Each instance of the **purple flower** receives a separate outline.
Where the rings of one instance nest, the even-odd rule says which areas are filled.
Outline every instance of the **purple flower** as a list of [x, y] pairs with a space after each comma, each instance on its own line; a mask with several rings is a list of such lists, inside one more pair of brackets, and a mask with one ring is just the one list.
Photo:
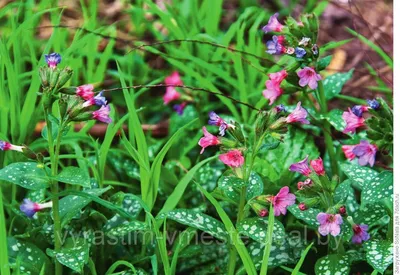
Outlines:
[[355, 223], [352, 227], [353, 231], [354, 234], [352, 238], [352, 242], [356, 244], [360, 244], [364, 241], [365, 241], [369, 240], [370, 236], [367, 231], [368, 229], [368, 225], [364, 224], [356, 225]]
[[287, 116], [286, 121], [288, 123], [300, 122], [300, 123], [304, 124], [308, 124], [310, 123], [306, 118], [308, 114], [307, 110], [301, 107], [301, 102], [298, 102], [297, 106], [294, 111]]
[[273, 55], [278, 55], [283, 53], [284, 51], [285, 53], [285, 47], [283, 46], [284, 38], [285, 40], [284, 36], [278, 36], [274, 35], [272, 38], [272, 40], [267, 41], [266, 46], [267, 46], [267, 50], [266, 52]]
[[279, 14], [280, 13], [275, 13], [275, 14], [271, 16], [269, 20], [267, 25], [265, 25], [262, 29], [265, 33], [272, 32], [281, 32], [284, 26], [279, 22], [277, 18], [278, 18]]
[[322, 212], [318, 214], [316, 218], [320, 225], [318, 229], [319, 233], [324, 236], [331, 234], [332, 236], [336, 236], [340, 234], [340, 226], [343, 222], [342, 216], [338, 214], [334, 214], [322, 213]]
[[298, 75], [300, 79], [299, 84], [301, 87], [305, 87], [307, 85], [310, 87], [308, 88], [315, 90], [317, 87], [318, 86], [317, 81], [319, 81], [322, 79], [321, 75], [316, 73], [316, 72], [313, 68], [309, 67], [305, 67], [297, 72], [297, 76]]
[[45, 60], [50, 68], [54, 69], [61, 61], [61, 55], [57, 53], [52, 53], [48, 55], [46, 53], [45, 56]]
[[354, 155], [358, 157], [358, 161], [359, 165], [364, 166], [368, 164], [372, 167], [374, 165], [375, 161], [375, 156], [376, 154], [378, 149], [376, 145], [370, 144], [369, 142], [365, 140], [361, 140], [361, 142], [353, 148], [352, 153], [353, 151]]
[[184, 102], [180, 104], [175, 104], [173, 107], [173, 108], [177, 113], [177, 114], [181, 116], [182, 115], [183, 115], [184, 110], [187, 104], [185, 103], [187, 102]]
[[103, 106], [107, 104], [107, 100], [106, 99], [103, 95], [103, 91], [102, 91], [94, 97], [90, 99], [85, 102], [84, 101], [83, 107], [86, 107], [94, 105], [101, 106]]
[[286, 109], [284, 105], [282, 104], [278, 104], [280, 105], [275, 106], [275, 108], [277, 112], [278, 113], [282, 112], [286, 112]]
[[109, 116], [110, 110], [110, 106], [108, 105], [104, 105], [98, 110], [93, 112], [92, 115], [93, 119], [106, 123], [108, 123], [108, 124], [112, 122], [112, 120]]
[[209, 117], [208, 124], [210, 125], [221, 126], [222, 124], [226, 124], [226, 122], [213, 111], [209, 112]]
[[306, 50], [302, 48], [298, 47], [296, 47], [295, 50], [295, 54], [297, 58], [303, 58], [306, 54]]
[[50, 201], [46, 203], [40, 204], [32, 201], [28, 199], [24, 199], [22, 204], [20, 206], [20, 210], [27, 216], [31, 218], [33, 217], [35, 213], [43, 209], [52, 207], [52, 201]]
[[344, 130], [343, 129], [343, 133], [353, 133], [355, 132], [357, 128], [364, 126], [364, 122], [365, 122], [364, 118], [360, 117], [353, 113], [352, 108], [351, 110], [349, 107], [348, 112], [344, 112], [342, 115], [342, 117], [346, 123], [346, 126]]
[[356, 105], [352, 107], [351, 110], [353, 113], [354, 114], [359, 117], [362, 117], [363, 112], [364, 112], [368, 111], [368, 107], [366, 106], [360, 105]]
[[273, 205], [274, 213], [275, 217], [276, 216], [282, 215], [280, 214], [286, 215], [287, 209], [287, 207], [294, 204], [296, 199], [295, 195], [291, 193], [289, 193], [290, 191], [288, 186], [283, 186], [280, 190], [276, 196], [272, 196], [270, 200]]
[[380, 107], [380, 103], [375, 99], [371, 100], [367, 100], [367, 102], [370, 107], [371, 108], [375, 110], [376, 110]]
[[294, 172], [298, 172], [304, 175], [305, 176], [309, 176], [312, 172], [308, 165], [308, 154], [304, 159], [297, 163], [292, 164], [289, 168], [290, 171]]

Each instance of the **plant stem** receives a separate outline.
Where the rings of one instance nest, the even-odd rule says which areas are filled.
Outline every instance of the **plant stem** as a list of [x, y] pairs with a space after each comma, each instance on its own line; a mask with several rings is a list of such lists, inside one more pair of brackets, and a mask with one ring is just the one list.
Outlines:
[[[58, 159], [60, 144], [62, 129], [63, 124], [59, 127], [57, 135], [56, 144], [54, 144], [52, 133], [52, 126], [50, 121], [48, 117], [49, 113], [47, 106], [44, 106], [44, 110], [45, 118], [47, 129], [47, 135], [49, 147], [49, 152], [51, 163], [51, 177], [55, 177], [58, 173]], [[58, 181], [51, 179], [51, 187], [53, 207], [54, 231], [54, 238], [55, 252], [60, 252], [61, 248], [61, 223], [59, 213], [59, 198], [57, 195], [59, 191], [58, 185]], [[55, 275], [62, 275], [62, 265], [55, 259]]]
[[9, 275], [10, 275], [9, 263], [8, 261], [7, 240], [6, 224], [3, 206], [3, 196], [2, 191], [0, 186], [0, 248], [2, 252], [1, 251], [0, 260], [0, 274]]
[[[323, 124], [323, 130], [325, 142], [325, 145], [329, 155], [332, 170], [332, 174], [334, 175], [338, 175], [339, 170], [337, 165], [334, 147], [332, 138], [331, 136], [330, 125], [328, 121], [324, 121]], [[322, 113], [326, 115], [328, 112], [328, 108], [323, 85], [322, 81], [318, 82], [318, 87], [319, 99]]]

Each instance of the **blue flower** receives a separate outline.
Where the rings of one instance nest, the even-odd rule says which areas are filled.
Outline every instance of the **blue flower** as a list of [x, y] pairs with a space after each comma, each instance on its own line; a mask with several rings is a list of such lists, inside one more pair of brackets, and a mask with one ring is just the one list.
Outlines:
[[52, 53], [48, 55], [46, 53], [45, 55], [45, 59], [49, 67], [54, 69], [61, 61], [61, 55], [57, 53]]
[[282, 44], [284, 40], [284, 36], [279, 36], [279, 37], [274, 35], [272, 38], [272, 40], [267, 41], [266, 46], [267, 46], [267, 50], [266, 52], [273, 55], [278, 55], [283, 53], [284, 52], [284, 48], [283, 44]]
[[306, 50], [302, 48], [298, 47], [296, 47], [295, 52], [296, 57], [299, 58], [303, 58], [306, 54]]
[[103, 106], [107, 104], [107, 100], [106, 99], [103, 95], [103, 92], [105, 91], [101, 91], [100, 93], [93, 98], [94, 99], [94, 103], [98, 106]]
[[367, 100], [368, 105], [373, 109], [376, 110], [380, 107], [380, 103], [375, 99], [371, 100]]
[[28, 199], [24, 199], [22, 204], [20, 206], [20, 210], [27, 216], [31, 218], [32, 218], [39, 209], [38, 204], [33, 202]]
[[362, 117], [363, 112], [369, 111], [367, 110], [369, 109], [365, 106], [361, 105], [356, 105], [352, 107], [351, 110], [356, 116], [361, 117]]

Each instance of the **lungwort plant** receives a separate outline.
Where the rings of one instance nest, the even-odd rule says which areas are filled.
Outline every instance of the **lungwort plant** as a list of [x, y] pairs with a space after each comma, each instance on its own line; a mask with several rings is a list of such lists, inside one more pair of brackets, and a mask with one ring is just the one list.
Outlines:
[[[7, 244], [7, 257], [0, 257], [2, 274], [67, 274], [345, 274], [358, 271], [390, 274], [392, 261], [393, 175], [391, 171], [393, 148], [393, 113], [383, 98], [372, 99], [344, 110], [328, 109], [329, 100], [339, 95], [344, 84], [351, 79], [353, 71], [325, 76], [325, 69], [333, 58], [325, 53], [344, 42], [317, 45], [319, 23], [316, 14], [304, 14], [297, 20], [289, 16], [283, 25], [278, 14], [273, 14], [261, 31], [269, 36], [265, 51], [270, 55], [279, 56], [281, 68], [265, 75], [265, 91], [259, 91], [254, 107], [248, 99], [244, 102], [230, 94], [208, 90], [212, 85], [199, 88], [183, 85], [192, 78], [175, 69], [161, 84], [126, 86], [125, 77], [120, 77], [121, 87], [101, 90], [89, 83], [75, 87], [68, 85], [75, 69], [61, 66], [62, 56], [56, 52], [44, 56], [48, 66], [39, 67], [41, 108], [45, 122], [41, 138], [27, 145], [11, 143], [5, 139], [19, 140], [5, 133], [0, 148], [16, 160], [0, 170], [1, 190], [13, 189], [15, 202], [0, 195], [0, 239]], [[140, 119], [135, 88], [165, 88], [164, 109], [170, 104], [177, 113], [171, 119], [172, 134], [167, 141], [156, 141], [145, 134]], [[96, 141], [84, 132], [75, 133], [73, 126], [79, 123], [90, 129], [93, 121], [109, 124], [104, 139]], [[120, 118], [114, 107], [107, 102], [107, 95], [121, 91], [125, 100], [127, 113]], [[205, 94], [224, 101], [215, 111], [205, 112]], [[315, 141], [321, 135], [323, 145], [318, 147]], [[239, 117], [236, 104], [246, 113]], [[238, 114], [221, 115], [235, 109]]]

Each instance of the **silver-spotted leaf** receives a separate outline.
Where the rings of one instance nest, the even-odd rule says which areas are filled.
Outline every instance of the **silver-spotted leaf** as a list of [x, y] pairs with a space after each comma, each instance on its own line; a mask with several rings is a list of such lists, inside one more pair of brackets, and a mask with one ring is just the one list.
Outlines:
[[383, 240], [370, 240], [363, 245], [366, 251], [366, 257], [369, 264], [376, 270], [383, 274], [389, 265], [391, 265], [393, 261], [393, 244], [391, 241]]
[[288, 207], [288, 210], [298, 219], [302, 220], [308, 225], [314, 228], [316, 228], [320, 225], [319, 224], [317, 220], [316, 217], [320, 212], [324, 212], [322, 211], [314, 208], [310, 208], [306, 210], [302, 211], [298, 208], [298, 205], [292, 205]]
[[345, 275], [350, 273], [350, 269], [351, 263], [348, 255], [330, 254], [330, 255], [320, 258], [315, 265], [314, 269], [316, 275], [325, 275], [329, 274], [333, 275], [336, 274]]
[[16, 184], [24, 188], [32, 190], [38, 190], [43, 189], [48, 187], [48, 183], [49, 181], [46, 175], [44, 168], [40, 167], [36, 162], [16, 162], [18, 163], [13, 163], [7, 166], [0, 170], [0, 180], [6, 181], [11, 183]]
[[341, 93], [343, 87], [348, 80], [350, 80], [353, 74], [354, 69], [353, 69], [346, 73], [337, 73], [330, 76], [329, 76], [323, 80], [324, 89], [327, 101], [333, 98], [337, 95]]
[[61, 182], [73, 185], [77, 185], [85, 187], [90, 187], [90, 178], [87, 172], [82, 169], [78, 167], [74, 167], [70, 166], [72, 167], [67, 167], [65, 168], [60, 172], [56, 178], [59, 182]]

